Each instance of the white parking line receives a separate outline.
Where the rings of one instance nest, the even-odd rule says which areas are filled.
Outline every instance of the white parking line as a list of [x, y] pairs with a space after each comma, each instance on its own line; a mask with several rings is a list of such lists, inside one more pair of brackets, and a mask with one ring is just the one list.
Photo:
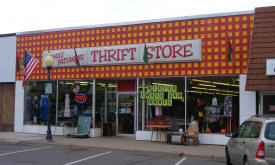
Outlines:
[[178, 161], [175, 165], [180, 165], [184, 160], [185, 162], [186, 158], [182, 158], [182, 159]]
[[18, 153], [31, 151], [45, 149], [47, 148], [51, 148], [51, 146], [49, 147], [44, 147], [36, 148], [25, 150], [18, 151], [6, 153], [0, 154], [0, 156], [9, 155]]
[[81, 162], [82, 161], [83, 161], [97, 157], [112, 153], [112, 151], [108, 151], [110, 152], [107, 152], [99, 154], [89, 157], [79, 160], [65, 164], [63, 165], [69, 165]]

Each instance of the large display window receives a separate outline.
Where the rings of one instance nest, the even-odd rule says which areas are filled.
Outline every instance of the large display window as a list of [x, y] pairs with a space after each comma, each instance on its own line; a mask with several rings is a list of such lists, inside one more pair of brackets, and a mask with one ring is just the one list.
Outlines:
[[[138, 90], [138, 103], [136, 116], [133, 115], [137, 121], [136, 130], [146, 130], [149, 125], [172, 125], [171, 131], [177, 131], [186, 129], [191, 121], [198, 120], [200, 133], [218, 133], [235, 132], [236, 128], [239, 124], [239, 76], [206, 76], [204, 77], [180, 77], [158, 78], [143, 78], [139, 79]], [[119, 108], [117, 104], [121, 102], [117, 100], [117, 82], [109, 80], [62, 80], [60, 81], [52, 81], [53, 94], [49, 95], [45, 95], [45, 87], [46, 81], [30, 81], [25, 89], [25, 113], [24, 120], [25, 124], [46, 124], [48, 119], [47, 108], [49, 106], [51, 110], [52, 123], [57, 125], [63, 121], [69, 120], [75, 122], [73, 126], [77, 126], [77, 120], [79, 116], [90, 116], [93, 120], [93, 124], [90, 128], [102, 128], [104, 123], [112, 124], [112, 132], [114, 135], [117, 122], [117, 107], [120, 111], [124, 108]], [[263, 109], [268, 109], [272, 114], [273, 110], [271, 101], [270, 106]], [[264, 101], [272, 100], [270, 95], [266, 95]], [[96, 110], [93, 116], [93, 106]], [[96, 94], [94, 99], [93, 93]]]
[[57, 121], [71, 121], [72, 125], [73, 126], [77, 126], [77, 121], [79, 116], [87, 116], [92, 117], [92, 113], [93, 107], [92, 109], [93, 95], [93, 83], [92, 81], [84, 80], [80, 80], [76, 81], [72, 80], [66, 80], [62, 81], [58, 81], [58, 104]]
[[187, 96], [188, 94], [187, 103], [187, 110], [188, 118], [192, 120], [197, 120], [199, 124], [199, 131], [202, 133], [218, 133], [235, 132], [236, 128], [239, 124], [239, 80], [237, 76], [215, 76], [209, 77], [189, 77], [187, 83]]
[[227, 132], [235, 132], [236, 128], [239, 124], [239, 76], [209, 76], [205, 77], [192, 77], [170, 78], [140, 79], [139, 84], [139, 100], [138, 123], [138, 130], [146, 130], [148, 125], [172, 125], [171, 131], [175, 131], [184, 130], [188, 127], [190, 122], [194, 120], [198, 121], [200, 133], [210, 133], [223, 134]]
[[52, 87], [52, 93], [54, 94], [49, 95], [45, 94], [45, 87], [46, 83], [49, 83], [46, 81], [29, 81], [25, 88], [25, 99], [24, 124], [46, 125], [48, 120], [48, 108], [50, 109], [51, 117], [51, 124], [55, 124], [56, 122], [56, 81], [51, 81]]
[[188, 124], [189, 119], [185, 117], [185, 101], [184, 97], [185, 85], [185, 77], [180, 78], [164, 78], [140, 79], [139, 84], [139, 100], [138, 123], [138, 130], [145, 130], [148, 125], [172, 125], [171, 131], [177, 131], [185, 127], [185, 121], [186, 119]]

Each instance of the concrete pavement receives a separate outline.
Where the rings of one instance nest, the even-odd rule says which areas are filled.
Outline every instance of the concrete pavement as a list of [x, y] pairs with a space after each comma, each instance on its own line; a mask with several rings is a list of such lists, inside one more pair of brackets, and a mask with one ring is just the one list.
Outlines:
[[69, 138], [65, 136], [53, 136], [53, 141], [49, 142], [45, 140], [46, 135], [34, 134], [19, 133], [11, 132], [0, 132], [0, 142], [21, 143], [41, 144], [46, 145], [69, 145], [83, 147], [93, 147], [114, 149], [125, 150], [137, 151], [150, 152], [160, 152], [174, 154], [182, 155], [192, 157], [201, 157], [209, 159], [218, 160], [225, 160], [225, 155], [224, 146], [216, 145], [179, 145], [162, 143], [158, 142], [142, 141], [136, 141], [135, 137], [115, 136], [104, 137], [88, 138]]

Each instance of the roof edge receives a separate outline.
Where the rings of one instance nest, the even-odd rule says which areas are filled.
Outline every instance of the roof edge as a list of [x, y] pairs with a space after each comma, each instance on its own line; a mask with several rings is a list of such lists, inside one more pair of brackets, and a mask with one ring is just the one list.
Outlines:
[[69, 27], [63, 28], [49, 29], [33, 31], [19, 32], [16, 33], [16, 35], [24, 35], [41, 33], [52, 32], [60, 31], [73, 30], [83, 29], [94, 28], [103, 27], [118, 26], [118, 25], [122, 26], [140, 24], [153, 23], [160, 22], [173, 21], [182, 20], [197, 19], [206, 18], [217, 17], [226, 16], [237, 15], [254, 14], [255, 12], [255, 10], [250, 10], [248, 11], [241, 11], [235, 12], [219, 13], [213, 14], [199, 15], [187, 16], [179, 17], [175, 17], [158, 19], [144, 20], [129, 22], [108, 23], [104, 24], [93, 25], [83, 26]]
[[0, 37], [7, 37], [16, 36], [16, 33], [9, 33], [5, 34], [0, 34]]

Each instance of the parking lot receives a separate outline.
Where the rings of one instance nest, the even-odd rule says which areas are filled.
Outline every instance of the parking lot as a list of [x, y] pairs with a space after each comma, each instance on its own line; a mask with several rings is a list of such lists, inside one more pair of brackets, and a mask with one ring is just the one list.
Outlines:
[[88, 165], [92, 164], [109, 165], [127, 165], [131, 164], [146, 165], [173, 165], [196, 164], [203, 163], [205, 164], [218, 165], [225, 164], [222, 162], [193, 158], [189, 158], [173, 154], [146, 152], [131, 151], [113, 150], [104, 149], [88, 147], [64, 146], [39, 145], [29, 144], [22, 144], [6, 143], [0, 142], [0, 164], [11, 165], [30, 165], [28, 164], [37, 165], [70, 165], [75, 164]]

